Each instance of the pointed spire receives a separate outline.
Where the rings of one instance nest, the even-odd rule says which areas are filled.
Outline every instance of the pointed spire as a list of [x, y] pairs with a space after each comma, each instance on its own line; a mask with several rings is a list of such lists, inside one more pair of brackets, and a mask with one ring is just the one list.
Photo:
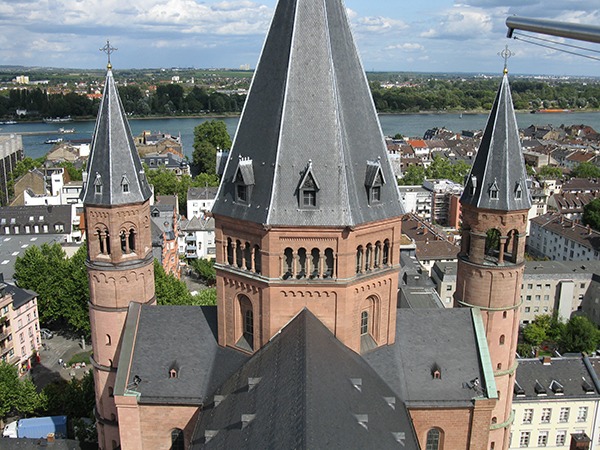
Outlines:
[[[212, 213], [263, 224], [302, 226], [351, 226], [400, 216], [403, 212], [394, 176], [387, 158], [387, 151], [366, 77], [353, 39], [345, 9], [341, 0], [280, 0], [260, 59]], [[236, 200], [236, 171], [240, 155], [253, 161], [256, 182], [246, 202]], [[369, 169], [369, 162], [380, 158], [383, 184], [377, 204], [369, 203], [370, 193], [365, 184], [365, 174]], [[308, 203], [301, 198], [306, 189], [300, 189], [309, 159], [311, 176], [318, 181], [318, 188], [311, 190]]]
[[151, 197], [151, 191], [146, 179], [138, 153], [120, 100], [111, 69], [108, 69], [102, 98], [96, 122], [88, 165], [88, 181], [85, 186], [82, 198], [85, 205], [113, 205], [145, 202]]
[[506, 69], [488, 120], [478, 152], [467, 181], [461, 200], [462, 205], [468, 204], [475, 207], [504, 211], [526, 210], [532, 206], [526, 182], [527, 178], [517, 122], [512, 101], [507, 72]]

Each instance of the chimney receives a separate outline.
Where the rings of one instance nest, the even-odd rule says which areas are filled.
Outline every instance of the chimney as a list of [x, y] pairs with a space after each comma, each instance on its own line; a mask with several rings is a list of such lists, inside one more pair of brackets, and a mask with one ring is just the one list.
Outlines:
[[569, 449], [572, 450], [589, 450], [591, 442], [591, 439], [584, 433], [572, 433], [571, 436], [571, 441]]
[[552, 360], [550, 356], [544, 356], [542, 359], [543, 366], [544, 365], [551, 365], [551, 362]]
[[587, 235], [591, 235], [592, 234], [592, 230], [590, 225], [588, 223], [587, 228]]

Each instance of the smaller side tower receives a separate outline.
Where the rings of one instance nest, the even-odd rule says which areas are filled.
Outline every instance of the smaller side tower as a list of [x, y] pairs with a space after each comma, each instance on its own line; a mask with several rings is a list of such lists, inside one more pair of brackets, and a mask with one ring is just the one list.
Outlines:
[[155, 300], [149, 202], [151, 194], [118, 94], [109, 64], [102, 101], [97, 119], [89, 162], [88, 176], [83, 195], [88, 251], [87, 266], [90, 290], [89, 312], [90, 316], [93, 353], [92, 360], [96, 393], [96, 412], [99, 447], [104, 450], [118, 448], [120, 443], [117, 413], [113, 393], [122, 334], [130, 302], [154, 304]]
[[462, 212], [462, 242], [458, 261], [457, 284], [455, 296], [455, 306], [480, 308], [484, 324], [498, 392], [498, 399], [492, 414], [488, 448], [508, 449], [510, 426], [513, 420], [512, 411], [512, 393], [517, 362], [515, 357], [519, 323], [520, 294], [524, 268], [524, 253], [528, 212], [531, 206], [517, 124], [511, 97], [506, 69], [483, 136], [482, 142], [461, 198]]

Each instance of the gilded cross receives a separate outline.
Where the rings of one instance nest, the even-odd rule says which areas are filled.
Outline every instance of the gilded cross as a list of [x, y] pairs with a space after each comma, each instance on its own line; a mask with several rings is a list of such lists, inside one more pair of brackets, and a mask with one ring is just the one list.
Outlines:
[[501, 52], [497, 54], [502, 57], [504, 60], [504, 73], [507, 74], [508, 72], [508, 59], [513, 56], [514, 56], [514, 52], [510, 51], [508, 45], [506, 45], [505, 49]]
[[99, 50], [104, 52], [106, 53], [108, 57], [108, 61], [107, 68], [110, 69], [112, 68], [111, 59], [110, 60], [111, 55], [114, 51], [119, 50], [116, 48], [111, 46], [109, 40], [107, 40], [107, 42], [105, 46], [99, 49]]

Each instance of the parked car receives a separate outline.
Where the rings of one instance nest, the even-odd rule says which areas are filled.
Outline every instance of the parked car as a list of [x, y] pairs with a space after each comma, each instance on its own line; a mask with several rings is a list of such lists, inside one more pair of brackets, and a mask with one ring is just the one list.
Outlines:
[[40, 330], [41, 338], [44, 339], [51, 339], [53, 336], [53, 334], [49, 329], [45, 328], [41, 328]]

